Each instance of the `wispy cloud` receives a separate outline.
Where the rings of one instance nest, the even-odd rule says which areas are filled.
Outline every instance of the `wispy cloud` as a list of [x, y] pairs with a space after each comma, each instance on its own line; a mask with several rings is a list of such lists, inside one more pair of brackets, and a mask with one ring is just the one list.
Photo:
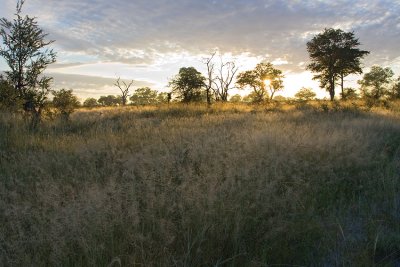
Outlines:
[[[306, 58], [304, 33], [319, 31], [326, 27], [336, 26], [355, 31], [365, 45], [375, 49], [380, 48], [390, 54], [396, 51], [394, 44], [399, 42], [400, 37], [398, 29], [400, 5], [397, 1], [346, 0], [342, 1], [296, 1], [260, 0], [243, 1], [239, 0], [223, 1], [168, 0], [137, 1], [116, 0], [112, 1], [102, 0], [80, 1], [76, 0], [64, 1], [30, 0], [27, 4], [28, 10], [42, 18], [46, 18], [46, 26], [61, 48], [73, 51], [84, 51], [89, 54], [94, 54], [102, 59], [136, 63], [149, 62], [159, 53], [173, 52], [184, 50], [194, 53], [203, 53], [217, 47], [222, 50], [237, 53], [250, 52], [257, 55], [270, 54], [276, 57], [288, 56], [294, 59]], [[388, 37], [389, 41], [384, 44], [375, 36]], [[142, 51], [144, 55], [138, 56], [133, 51]]]

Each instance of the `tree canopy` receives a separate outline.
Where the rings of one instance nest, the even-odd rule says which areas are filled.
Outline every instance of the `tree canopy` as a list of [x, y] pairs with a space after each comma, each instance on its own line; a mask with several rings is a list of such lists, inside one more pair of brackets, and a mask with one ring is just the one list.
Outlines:
[[[253, 89], [255, 99], [253, 100], [256, 102], [260, 102], [264, 101], [266, 96], [269, 95], [269, 97], [272, 101], [275, 92], [279, 91], [283, 89], [283, 80], [284, 76], [281, 70], [275, 69], [272, 63], [266, 62], [258, 63], [255, 69], [239, 73], [236, 83], [241, 88], [249, 87]], [[268, 94], [267, 88], [270, 90]]]
[[177, 95], [177, 96], [181, 101], [186, 103], [190, 102], [201, 101], [201, 91], [204, 86], [205, 78], [202, 74], [193, 67], [184, 67], [179, 70], [178, 74], [170, 81], [169, 86], [172, 90], [173, 93]]
[[329, 92], [331, 100], [334, 100], [335, 94], [335, 86], [339, 78], [341, 82], [342, 94], [343, 96], [344, 82], [344, 78], [351, 74], [362, 73], [361, 64], [361, 59], [366, 56], [370, 52], [358, 49], [360, 43], [353, 32], [345, 32], [340, 29], [334, 29], [330, 28], [324, 30], [324, 32], [317, 35], [310, 41], [307, 44], [307, 48], [311, 61], [311, 63], [306, 67], [313, 72], [317, 73], [314, 77], [314, 79], [319, 79], [321, 88], [325, 88]]
[[70, 115], [80, 104], [77, 97], [73, 94], [73, 90], [60, 89], [62, 90], [52, 92], [54, 96], [53, 100], [53, 104], [54, 106], [58, 111], [64, 119], [68, 120]]
[[388, 95], [390, 89], [389, 87], [392, 81], [392, 77], [394, 76], [394, 71], [389, 68], [383, 68], [379, 66], [373, 66], [370, 71], [364, 75], [362, 80], [358, 81], [361, 86], [361, 90], [364, 97], [369, 97], [375, 99], [379, 99], [383, 97]]
[[107, 96], [102, 96], [98, 99], [98, 103], [103, 106], [116, 106], [122, 104], [122, 100], [120, 96], [109, 95]]
[[312, 100], [316, 97], [316, 93], [310, 88], [307, 88], [303, 87], [295, 94], [295, 98], [300, 101], [308, 101]]
[[46, 48], [55, 41], [46, 41], [47, 34], [39, 27], [35, 17], [22, 16], [22, 8], [24, 1], [22, 0], [17, 2], [16, 17], [11, 21], [5, 18], [0, 18], [0, 35], [2, 38], [2, 44], [0, 47], [0, 54], [5, 60], [9, 68], [5, 73], [8, 80], [18, 95], [24, 102], [24, 109], [34, 113], [38, 119], [40, 115], [50, 89], [50, 82], [53, 79], [42, 74], [49, 64], [56, 62], [56, 54], [52, 49]]
[[157, 99], [157, 91], [152, 89], [148, 87], [142, 87], [144, 88], [140, 88], [136, 89], [132, 96], [130, 98], [132, 104], [135, 105], [146, 105], [157, 104], [158, 100]]

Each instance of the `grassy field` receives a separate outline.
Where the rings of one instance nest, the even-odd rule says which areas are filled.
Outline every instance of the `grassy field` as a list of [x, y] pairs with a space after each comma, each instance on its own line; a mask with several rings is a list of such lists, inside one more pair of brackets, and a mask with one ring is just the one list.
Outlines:
[[366, 111], [351, 105], [314, 104], [314, 105], [265, 107], [248, 105], [182, 106], [80, 110], [74, 114], [68, 124], [57, 120], [46, 121], [35, 131], [28, 130], [27, 123], [20, 115], [0, 114], [0, 266], [400, 266], [400, 105], [387, 109], [379, 108]]

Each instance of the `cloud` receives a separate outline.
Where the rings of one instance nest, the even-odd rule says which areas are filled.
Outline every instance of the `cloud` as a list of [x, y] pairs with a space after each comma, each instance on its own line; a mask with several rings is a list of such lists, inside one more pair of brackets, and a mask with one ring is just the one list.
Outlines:
[[[63, 88], [68, 89], [73, 89], [75, 94], [79, 95], [83, 99], [89, 97], [93, 97], [97, 98], [102, 95], [107, 95], [112, 94], [117, 95], [121, 93], [118, 88], [114, 86], [116, 78], [107, 78], [95, 76], [73, 74], [55, 73], [49, 72], [45, 74], [53, 78], [53, 89], [59, 89]], [[147, 86], [152, 87], [154, 84], [144, 81], [133, 80], [132, 90], [139, 87], [145, 87]]]
[[[112, 1], [102, 0], [82, 1], [78, 0], [62, 1], [32, 0], [26, 3], [28, 11], [47, 21], [44, 23], [61, 48], [71, 51], [80, 51], [97, 56], [102, 60], [111, 60], [134, 64], [151, 63], [159, 53], [186, 51], [196, 54], [207, 52], [217, 47], [224, 52], [242, 53], [249, 52], [255, 55], [271, 54], [275, 57], [288, 57], [289, 61], [304, 61], [307, 56], [305, 49], [305, 33], [322, 31], [324, 27], [338, 26], [355, 31], [366, 47], [382, 51], [391, 56], [397, 49], [394, 45], [400, 41], [399, 31], [394, 31], [400, 22], [398, 14], [400, 4], [393, 1], [346, 0], [342, 1], [299, 1], [257, 0], [245, 1], [237, 0], [225, 1], [167, 0], [139, 1], [116, 0]], [[386, 37], [391, 40], [382, 44], [381, 39]], [[136, 56], [134, 51], [143, 51], [142, 55]]]
[[[317, 0], [173, 0], [131, 0], [71, 0], [65, 1], [27, 0], [23, 9], [27, 14], [38, 17], [39, 24], [49, 34], [49, 38], [57, 40], [54, 44], [58, 54], [58, 65], [51, 66], [50, 71], [97, 76], [113, 76], [117, 71], [117, 63], [126, 77], [138, 77], [160, 87], [182, 66], [190, 64], [196, 65], [203, 55], [208, 55], [217, 48], [222, 53], [230, 53], [234, 56], [241, 57], [246, 54], [252, 65], [254, 59], [265, 59], [281, 63], [278, 67], [288, 73], [303, 73], [308, 61], [306, 43], [316, 34], [329, 27], [338, 27], [348, 31], [354, 31], [362, 44], [362, 48], [372, 52], [364, 61], [366, 67], [375, 64], [398, 64], [398, 45], [400, 41], [400, 2], [391, 0]], [[16, 0], [3, 0], [0, 15], [10, 18], [14, 12]]]

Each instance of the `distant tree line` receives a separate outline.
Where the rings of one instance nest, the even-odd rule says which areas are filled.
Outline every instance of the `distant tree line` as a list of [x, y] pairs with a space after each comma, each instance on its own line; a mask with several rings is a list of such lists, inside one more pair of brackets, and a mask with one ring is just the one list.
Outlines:
[[134, 92], [129, 98], [130, 101], [127, 100], [123, 101], [123, 96], [119, 95], [114, 95], [100, 96], [98, 99], [94, 98], [88, 98], [83, 102], [83, 106], [91, 108], [96, 107], [105, 107], [129, 105], [134, 105], [138, 106], [147, 105], [151, 105], [164, 104], [169, 102], [168, 97], [169, 93], [163, 92], [159, 92], [148, 87], [140, 87], [142, 88], [137, 88]]

